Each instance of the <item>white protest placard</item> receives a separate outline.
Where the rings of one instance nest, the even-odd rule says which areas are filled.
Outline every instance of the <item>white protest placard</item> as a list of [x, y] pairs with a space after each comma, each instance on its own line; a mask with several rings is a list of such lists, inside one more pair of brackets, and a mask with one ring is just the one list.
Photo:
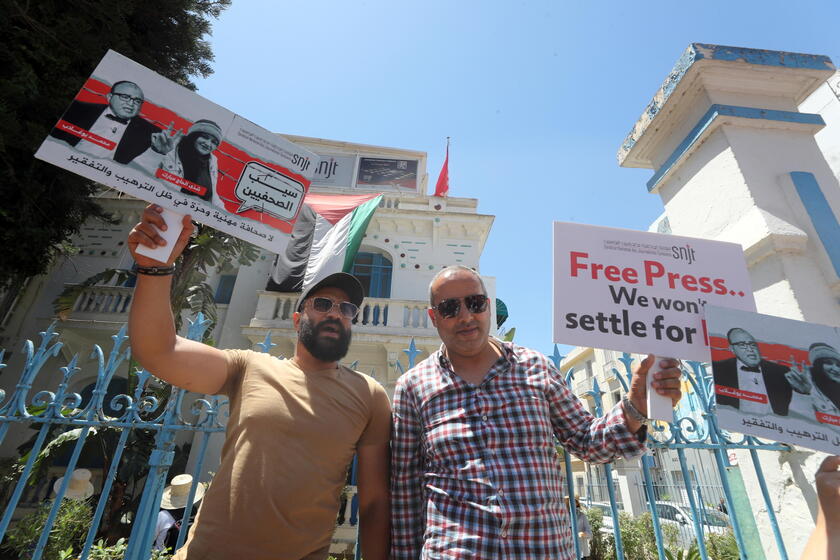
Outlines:
[[[737, 244], [655, 233], [562, 222], [554, 222], [554, 341], [558, 343], [601, 348], [693, 360], [707, 360], [709, 352], [703, 329], [702, 310], [705, 305], [712, 304], [755, 311], [754, 298], [741, 246]], [[648, 406], [650, 418], [671, 419], [670, 402], [648, 390], [650, 398], [660, 401]]]
[[705, 313], [711, 348], [712, 370], [718, 425], [727, 430], [796, 445], [833, 454], [840, 454], [840, 329], [832, 327], [708, 305]]
[[[98, 65], [35, 155], [43, 160], [95, 181], [146, 201], [155, 203], [177, 215], [189, 214], [195, 220], [274, 252], [283, 251], [319, 162], [317, 155], [247, 120], [113, 51], [109, 51]], [[180, 225], [167, 223], [171, 229]]]

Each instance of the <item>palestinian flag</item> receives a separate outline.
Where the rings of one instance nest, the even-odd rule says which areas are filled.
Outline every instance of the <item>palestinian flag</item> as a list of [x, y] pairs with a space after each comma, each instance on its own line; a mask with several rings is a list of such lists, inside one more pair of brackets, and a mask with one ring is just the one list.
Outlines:
[[277, 255], [267, 290], [290, 292], [302, 291], [304, 285], [309, 285], [334, 272], [350, 272], [354, 260], [367, 227], [382, 198], [382, 194], [346, 195], [333, 195], [308, 193], [293, 229], [285, 252]]

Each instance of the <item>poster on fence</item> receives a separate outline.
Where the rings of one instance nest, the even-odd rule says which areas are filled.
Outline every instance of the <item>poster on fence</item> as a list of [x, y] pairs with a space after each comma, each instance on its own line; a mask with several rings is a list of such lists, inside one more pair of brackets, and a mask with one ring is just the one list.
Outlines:
[[711, 349], [712, 368], [719, 426], [728, 430], [840, 455], [840, 329], [832, 327], [708, 305], [705, 310]]
[[195, 220], [274, 252], [280, 252], [285, 246], [319, 162], [317, 155], [247, 120], [113, 51], [108, 51], [35, 154], [37, 158], [179, 214], [190, 214]]
[[554, 222], [554, 341], [558, 343], [675, 357], [679, 359], [708, 360], [708, 348], [702, 325], [702, 309], [707, 304], [756, 311], [753, 294], [741, 246], [737, 244], [655, 233], [562, 222]]

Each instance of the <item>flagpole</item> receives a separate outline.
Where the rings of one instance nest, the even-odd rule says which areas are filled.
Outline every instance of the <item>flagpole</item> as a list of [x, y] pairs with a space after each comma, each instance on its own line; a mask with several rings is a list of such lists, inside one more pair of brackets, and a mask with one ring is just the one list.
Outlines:
[[447, 197], [449, 188], [449, 178], [448, 167], [449, 153], [450, 137], [447, 135], [446, 152], [446, 156], [437, 181], [435, 188], [434, 196], [439, 197]]

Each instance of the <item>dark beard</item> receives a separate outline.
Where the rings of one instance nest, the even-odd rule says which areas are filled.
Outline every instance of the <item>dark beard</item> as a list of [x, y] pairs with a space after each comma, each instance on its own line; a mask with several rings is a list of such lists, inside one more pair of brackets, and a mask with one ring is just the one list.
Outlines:
[[[327, 319], [314, 326], [304, 314], [301, 318], [300, 324], [299, 339], [312, 356], [320, 361], [329, 362], [337, 361], [345, 357], [349, 349], [351, 338], [351, 333], [349, 329], [345, 329], [342, 323], [335, 319]], [[328, 325], [334, 326], [339, 332], [338, 338], [325, 338], [319, 337], [323, 328]]]

